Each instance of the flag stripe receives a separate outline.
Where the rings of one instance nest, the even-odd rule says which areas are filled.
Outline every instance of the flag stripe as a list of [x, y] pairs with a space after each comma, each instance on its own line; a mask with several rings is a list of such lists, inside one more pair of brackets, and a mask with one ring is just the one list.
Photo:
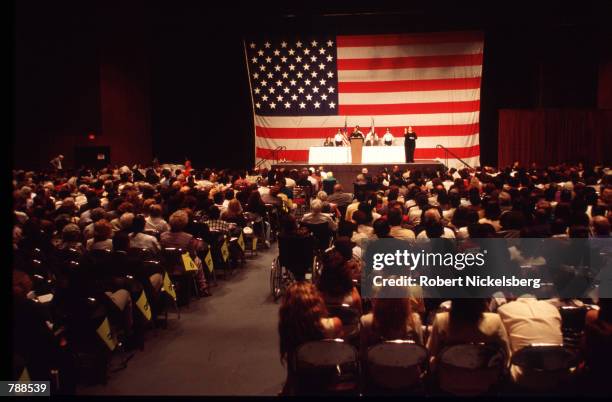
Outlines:
[[445, 79], [424, 79], [368, 82], [340, 82], [338, 88], [339, 94], [354, 93], [379, 92], [395, 92], [418, 91], [450, 90], [469, 89], [480, 89], [480, 77], [473, 78], [463, 78], [457, 79], [453, 78]]
[[[322, 143], [323, 139], [327, 137], [333, 137], [337, 128], [329, 127], [325, 127], [299, 128], [295, 127], [291, 128], [274, 128], [262, 126], [256, 126], [256, 133], [257, 137], [278, 139], [287, 138], [316, 138]], [[465, 136], [475, 134], [479, 132], [479, 123], [471, 124], [446, 125], [428, 126], [418, 126], [419, 131], [418, 134], [419, 138], [430, 136]], [[387, 127], [395, 137], [402, 137], [405, 126], [380, 126], [376, 131], [381, 138]], [[375, 119], [375, 124], [378, 124], [378, 119]]]
[[480, 89], [471, 89], [469, 90], [451, 90], [411, 92], [413, 91], [399, 92], [361, 93], [339, 93], [339, 105], [381, 104], [423, 103], [438, 102], [453, 102], [472, 101], [480, 99]]
[[420, 44], [405, 46], [384, 46], [376, 45], [368, 47], [339, 47], [337, 50], [337, 56], [338, 60], [345, 59], [360, 59], [383, 58], [426, 56], [452, 55], [465, 54], [477, 54], [482, 53], [483, 49], [482, 42], [473, 42], [469, 43], [452, 43], [430, 44]]
[[440, 79], [474, 78], [481, 76], [482, 66], [476, 66], [442, 67], [434, 67], [425, 69], [417, 68], [390, 69], [370, 70], [338, 70], [338, 76], [339, 82], [357, 82], [390, 81], [415, 80], [425, 79], [427, 80]]
[[474, 112], [478, 112], [480, 107], [480, 100], [473, 100], [475, 101], [454, 102], [409, 103], [407, 104], [382, 104], [370, 105], [366, 104], [356, 105], [339, 105], [339, 113], [346, 116], [379, 115], [416, 114], [451, 113]]
[[[434, 148], [439, 144], [451, 149], [477, 145], [479, 144], [479, 135], [476, 133], [469, 136], [429, 136], [423, 137], [419, 136], [417, 143], [418, 148]], [[261, 137], [256, 138], [256, 146], [262, 148], [275, 149], [280, 146], [284, 146], [288, 149], [306, 149], [313, 147], [322, 146], [321, 138], [312, 138], [306, 139], [302, 138], [280, 139], [276, 139]], [[403, 136], [396, 136], [393, 145], [399, 146], [403, 146], [404, 142]]]
[[422, 44], [447, 43], [465, 42], [482, 41], [483, 37], [482, 32], [435, 32], [437, 33], [405, 34], [362, 35], [340, 36], [337, 37], [337, 46], [341, 48], [344, 47], [368, 47], [377, 45], [382, 46]]
[[[387, 115], [377, 116], [372, 114], [378, 127], [384, 127], [405, 126], [409, 124], [416, 127], [424, 126], [445, 125], [457, 125], [477, 123], [479, 118], [478, 113], [451, 113], [429, 114], [413, 114]], [[255, 115], [255, 125], [276, 128], [319, 128], [323, 127], [336, 128], [344, 127], [345, 121], [345, 116], [267, 116]], [[369, 114], [362, 116], [353, 116], [347, 120], [347, 124], [352, 126], [357, 125], [368, 128], [371, 123], [371, 118]]]
[[463, 55], [424, 56], [397, 57], [393, 58], [359, 59], [339, 59], [337, 65], [339, 70], [395, 69], [400, 68], [422, 68], [441, 67], [460, 66], [481, 65], [483, 57], [482, 53], [477, 54]]
[[[434, 159], [438, 158], [443, 159], [445, 158], [445, 151], [438, 148], [416, 148], [415, 153], [415, 159]], [[288, 149], [279, 152], [279, 157], [287, 160], [296, 161], [308, 161], [308, 155], [309, 151], [306, 149]], [[475, 145], [470, 147], [455, 148], [449, 149], [460, 158], [470, 158], [479, 156], [480, 150], [479, 145]], [[256, 150], [256, 157], [259, 158], [271, 159], [273, 150], [265, 148], [257, 147]]]

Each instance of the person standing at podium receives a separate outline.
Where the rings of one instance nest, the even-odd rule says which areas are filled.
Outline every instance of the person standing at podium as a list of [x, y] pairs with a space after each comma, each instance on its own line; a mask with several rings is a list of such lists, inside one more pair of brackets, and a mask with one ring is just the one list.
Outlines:
[[389, 128], [387, 128], [385, 133], [382, 138], [383, 144], [386, 146], [392, 146], [393, 144], [394, 138]]
[[414, 129], [410, 126], [404, 130], [404, 145], [405, 151], [406, 163], [414, 163], [414, 153], [416, 145], [417, 134], [412, 130]]
[[337, 146], [343, 146], [344, 144], [345, 137], [344, 136], [340, 129], [339, 129], [335, 136], [334, 137], [334, 145]]
[[355, 138], [359, 138], [364, 139], [364, 135], [363, 134], [360, 130], [360, 128], [357, 124], [354, 129], [350, 136], [351, 139]]

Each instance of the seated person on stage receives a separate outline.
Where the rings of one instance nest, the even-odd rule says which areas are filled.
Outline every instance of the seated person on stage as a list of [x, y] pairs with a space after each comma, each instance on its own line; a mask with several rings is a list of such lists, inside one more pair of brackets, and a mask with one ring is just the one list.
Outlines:
[[360, 130], [360, 128], [357, 124], [354, 129], [350, 136], [351, 139], [355, 138], [359, 138], [364, 139], [364, 135], [363, 134]]
[[334, 144], [331, 139], [330, 137], [327, 137], [324, 142], [323, 146], [326, 147], [334, 146]]
[[334, 139], [334, 145], [337, 146], [343, 146], [344, 144], [344, 140], [345, 138], [341, 130], [339, 129], [337, 133], [335, 134]]
[[389, 128], [387, 128], [385, 133], [383, 136], [382, 140], [384, 145], [387, 146], [392, 146], [393, 144], [394, 138]]
[[373, 127], [372, 127], [370, 131], [368, 133], [365, 138], [365, 145], [368, 146], [374, 146], [378, 145], [379, 139], [379, 138]]

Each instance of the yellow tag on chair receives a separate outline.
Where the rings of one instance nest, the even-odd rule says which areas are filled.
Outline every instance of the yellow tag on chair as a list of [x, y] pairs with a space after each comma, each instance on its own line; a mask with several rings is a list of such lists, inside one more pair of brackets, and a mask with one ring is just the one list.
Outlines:
[[140, 296], [136, 302], [136, 304], [139, 309], [147, 320], [148, 321], [150, 321], [152, 317], [151, 309], [148, 300], [144, 291], [142, 291]]
[[163, 284], [163, 290], [168, 294], [175, 300], [177, 299], [176, 293], [173, 285], [167, 273], [164, 273]]
[[209, 249], [206, 256], [204, 261], [207, 266], [210, 273], [212, 273], [214, 269], [214, 265], [212, 255], [210, 249]]
[[227, 242], [227, 240], [225, 240], [221, 248], [222, 255], [224, 262], [228, 262], [227, 261], [229, 257], [229, 250]]
[[186, 271], [193, 271], [197, 270], [197, 267], [195, 263], [188, 252], [182, 254], [182, 259], [184, 267]]
[[105, 318], [96, 331], [97, 333], [111, 351], [115, 349], [117, 345], [117, 341], [114, 336], [111, 330], [108, 318]]
[[253, 237], [252, 244], [252, 251], [257, 251], [257, 245], [258, 239], [257, 237]]
[[237, 242], [240, 247], [242, 251], [245, 251], [245, 244], [243, 236], [243, 233], [241, 232]]

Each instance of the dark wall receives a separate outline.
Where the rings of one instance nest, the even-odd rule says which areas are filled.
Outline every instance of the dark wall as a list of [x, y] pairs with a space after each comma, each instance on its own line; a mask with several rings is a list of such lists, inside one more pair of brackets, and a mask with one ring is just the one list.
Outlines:
[[[94, 145], [110, 145], [113, 161], [147, 162], [155, 155], [163, 163], [191, 158], [196, 166], [250, 166], [253, 162], [253, 122], [242, 43], [243, 36], [267, 32], [333, 33], [342, 34], [460, 30], [476, 29], [485, 31], [485, 44], [481, 100], [481, 153], [483, 163], [497, 163], [498, 109], [553, 107], [596, 108], [599, 65], [610, 60], [609, 30], [603, 10], [597, 5], [583, 2], [580, 9], [564, 9], [560, 6], [547, 10], [526, 10], [519, 5], [509, 9], [471, 7], [460, 4], [442, 9], [433, 5], [408, 6], [379, 4], [362, 7], [353, 5], [304, 10], [295, 8], [256, 10], [255, 6], [213, 9], [205, 4], [166, 3], [157, 6], [141, 0], [109, 6], [106, 2], [47, 4], [45, 8], [26, 0], [18, 4], [16, 24], [16, 124], [15, 159], [27, 167], [45, 163], [56, 153], [65, 152], [68, 160], [73, 146], [87, 144], [86, 133], [92, 129], [99, 133]], [[32, 144], [44, 144], [32, 151]]]

